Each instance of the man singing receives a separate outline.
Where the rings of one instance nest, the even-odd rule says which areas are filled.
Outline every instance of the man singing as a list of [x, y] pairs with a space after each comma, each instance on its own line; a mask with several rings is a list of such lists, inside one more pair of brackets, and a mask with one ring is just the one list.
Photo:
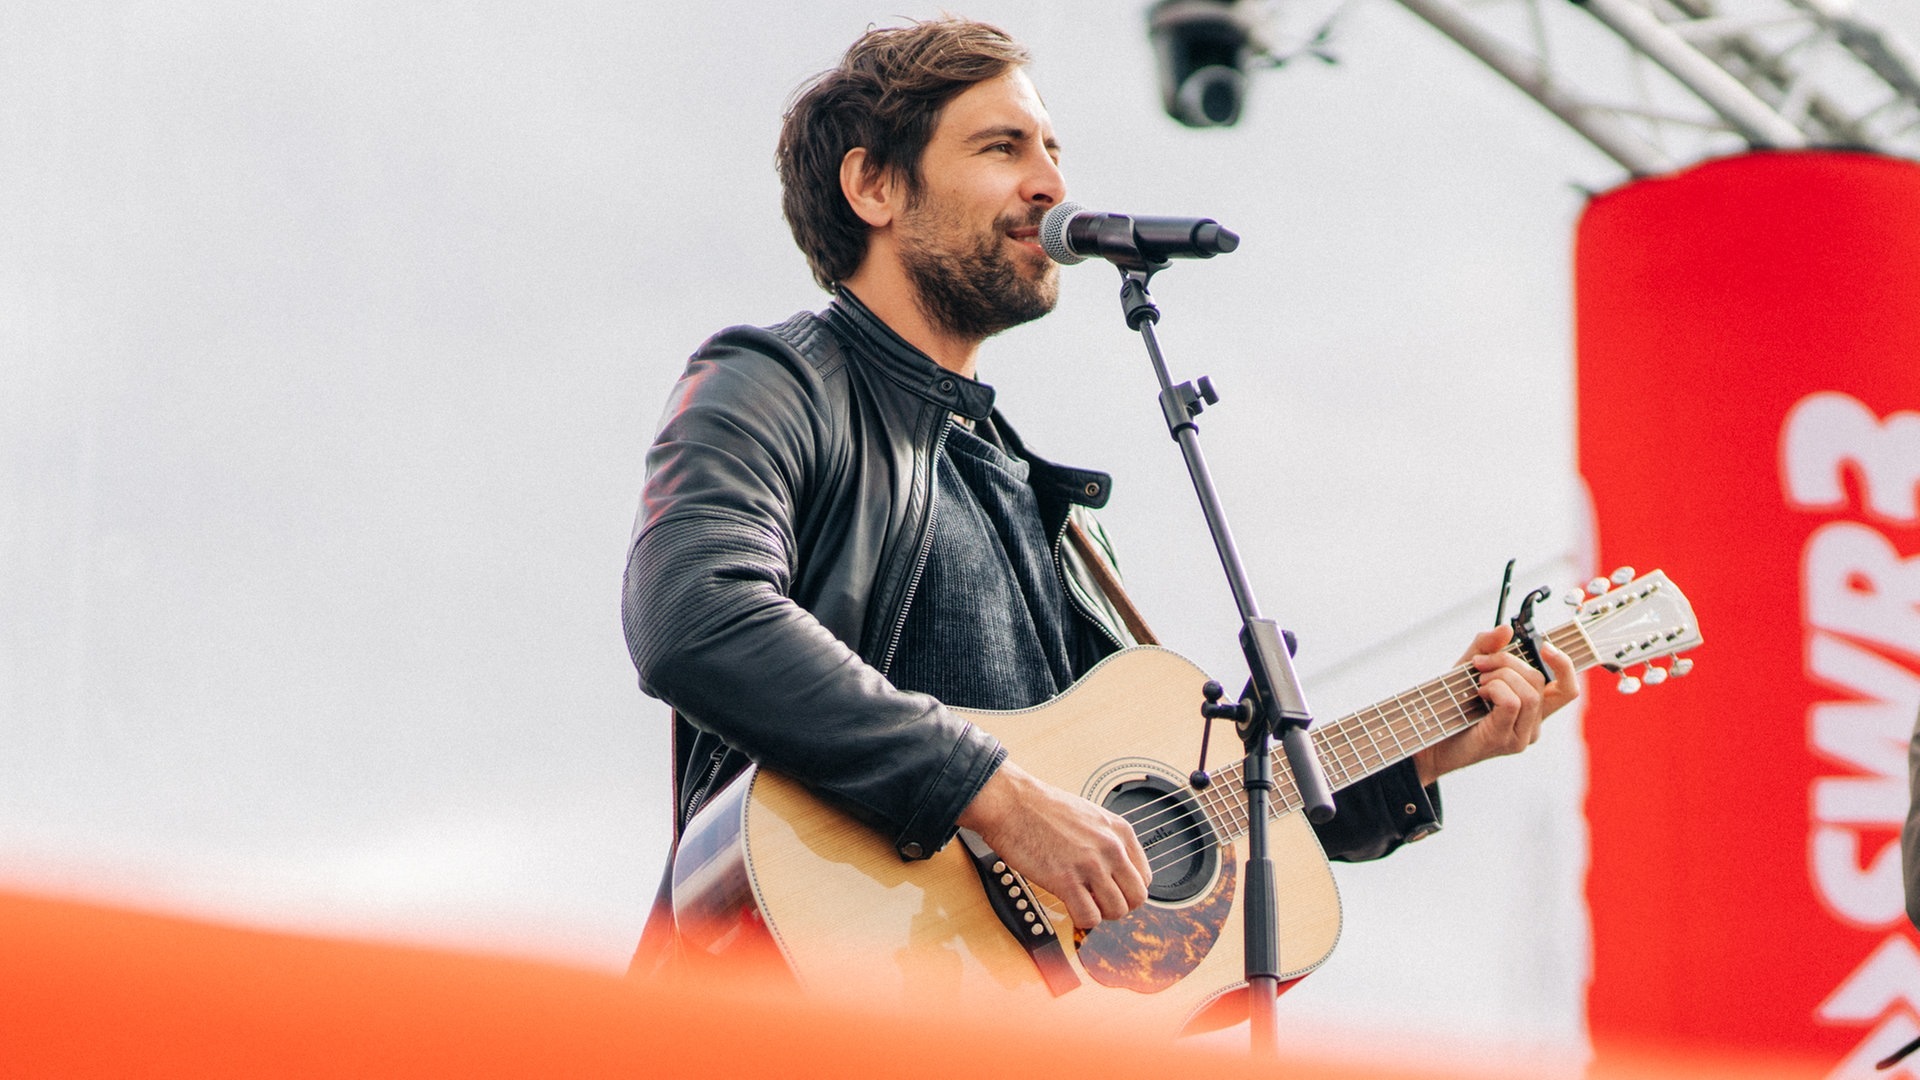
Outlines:
[[[1047, 313], [1057, 301], [1057, 270], [1036, 241], [1041, 216], [1066, 198], [1054, 128], [1025, 70], [1026, 50], [991, 25], [948, 19], [869, 31], [798, 96], [786, 117], [776, 153], [786, 218], [830, 304], [771, 327], [727, 328], [698, 348], [672, 394], [653, 445], [625, 578], [624, 629], [643, 689], [674, 707], [677, 827], [752, 761], [791, 777], [881, 832], [905, 861], [931, 857], [963, 826], [976, 832], [1009, 864], [1062, 902], [1078, 927], [1122, 916], [1145, 902], [1151, 871], [1126, 820], [1031, 775], [994, 740], [948, 708], [1021, 709], [1057, 696], [1107, 654], [1137, 642], [1089, 566], [1109, 551], [1091, 512], [1109, 499], [1109, 476], [1038, 457], [994, 407], [994, 390], [974, 377], [983, 341]], [[1450, 770], [1533, 743], [1545, 716], [1576, 696], [1572, 664], [1549, 648], [1553, 684], [1504, 649], [1508, 630], [1479, 635], [1470, 651], [1490, 713], [1482, 722], [1338, 794], [1338, 816], [1318, 833], [1333, 858], [1374, 859], [1438, 826], [1436, 778]], [[658, 904], [635, 967], [647, 969], [672, 933]], [[1064, 543], [1071, 522], [1092, 544]]]

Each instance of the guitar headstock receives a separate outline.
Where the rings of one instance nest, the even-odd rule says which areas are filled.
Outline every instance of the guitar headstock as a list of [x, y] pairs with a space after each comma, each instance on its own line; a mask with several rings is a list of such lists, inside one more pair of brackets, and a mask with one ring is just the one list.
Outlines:
[[[1623, 675], [1617, 687], [1623, 693], [1635, 693], [1643, 683], [1655, 686], [1671, 676], [1685, 676], [1693, 662], [1676, 655], [1703, 642], [1690, 602], [1661, 570], [1635, 577], [1631, 568], [1621, 568], [1609, 578], [1596, 578], [1574, 596], [1578, 603], [1576, 621], [1592, 646], [1597, 664], [1619, 674], [1636, 665], [1647, 665], [1643, 676]], [[1653, 661], [1674, 656], [1667, 668], [1656, 666]]]

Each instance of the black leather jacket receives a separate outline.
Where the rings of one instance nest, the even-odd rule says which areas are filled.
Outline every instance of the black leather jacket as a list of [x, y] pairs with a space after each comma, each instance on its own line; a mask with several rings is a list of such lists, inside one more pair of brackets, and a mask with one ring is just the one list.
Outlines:
[[[998, 742], [927, 695], [898, 691], [884, 678], [928, 547], [934, 457], [950, 414], [982, 419], [992, 412], [993, 389], [941, 369], [845, 293], [819, 315], [804, 312], [772, 328], [734, 327], [701, 345], [672, 394], [654, 446], [626, 574], [623, 610], [627, 638], [644, 690], [675, 707], [678, 825], [751, 758], [802, 781], [892, 835], [904, 857], [926, 857], [951, 838], [955, 821], [1005, 755]], [[1108, 475], [1035, 462], [1033, 481], [1079, 507], [1105, 504]], [[1073, 598], [1121, 645], [1133, 643], [1070, 546], [1057, 544]]]
[[[1005, 756], [997, 741], [927, 695], [900, 691], [884, 678], [929, 544], [933, 462], [950, 414], [982, 419], [992, 411], [993, 389], [942, 369], [844, 292], [822, 314], [802, 313], [772, 328], [736, 327], [721, 332], [698, 348], [671, 395], [653, 448], [624, 583], [623, 615], [628, 643], [644, 690], [675, 708], [676, 833], [706, 797], [754, 759], [799, 780], [889, 834], [904, 858], [925, 858], [948, 842], [959, 815]], [[1403, 775], [1393, 789], [1362, 801], [1341, 797], [1340, 828], [1364, 842], [1338, 858], [1381, 855], [1437, 818], [1420, 786]], [[1035, 486], [1074, 505], [1073, 514], [1103, 544], [1089, 511], [1106, 503], [1111, 479], [1104, 473], [1055, 466], [1028, 455]], [[1055, 541], [1072, 600], [1121, 646], [1135, 643], [1073, 549]], [[1397, 800], [1421, 807], [1396, 829]]]

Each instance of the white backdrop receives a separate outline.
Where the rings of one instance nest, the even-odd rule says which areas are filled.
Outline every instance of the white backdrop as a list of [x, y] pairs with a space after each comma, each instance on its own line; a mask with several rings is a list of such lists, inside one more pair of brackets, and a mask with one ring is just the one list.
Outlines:
[[[273, 926], [504, 951], [617, 970], [638, 934], [667, 839], [665, 709], [638, 694], [618, 626], [618, 584], [645, 448], [666, 390], [691, 347], [729, 322], [769, 322], [822, 302], [780, 221], [770, 154], [784, 100], [866, 26], [902, 8], [849, 3], [459, 5], [21, 2], [0, 51], [0, 884]], [[1439, 672], [1491, 617], [1493, 585], [1507, 557], [1562, 586], [1582, 570], [1585, 515], [1571, 460], [1570, 238], [1583, 193], [1619, 175], [1576, 137], [1398, 7], [1354, 7], [1337, 68], [1305, 63], [1260, 78], [1239, 128], [1188, 132], [1160, 115], [1140, 3], [972, 4], [1026, 41], [1063, 142], [1072, 197], [1092, 207], [1212, 215], [1244, 235], [1239, 253], [1161, 275], [1162, 339], [1180, 379], [1210, 373], [1225, 399], [1202, 418], [1207, 448], [1266, 609], [1298, 632], [1313, 703], [1328, 717]], [[1348, 922], [1335, 957], [1284, 1002], [1288, 1036], [1368, 1055], [1581, 1050], [1585, 936], [1578, 716], [1568, 715], [1533, 752], [1448, 781], [1446, 832], [1382, 864], [1339, 869]], [[1072, 269], [1059, 312], [988, 345], [981, 373], [1039, 451], [1120, 474], [1109, 515], [1136, 593], [1167, 641], [1237, 684], [1232, 609], [1108, 269]]]

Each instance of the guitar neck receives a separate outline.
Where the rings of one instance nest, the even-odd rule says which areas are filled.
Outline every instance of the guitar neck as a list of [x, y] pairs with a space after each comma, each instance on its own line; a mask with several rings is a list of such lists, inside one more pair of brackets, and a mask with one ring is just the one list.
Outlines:
[[[1335, 721], [1313, 726], [1314, 740], [1329, 787], [1339, 791], [1477, 723], [1490, 710], [1478, 692], [1479, 672], [1465, 663], [1442, 676]], [[1213, 782], [1206, 788], [1192, 793], [1220, 836], [1234, 838], [1246, 833], [1248, 818], [1241, 791], [1245, 760], [1214, 772]], [[1580, 672], [1600, 663], [1591, 640], [1575, 620], [1547, 632], [1545, 639], [1568, 656]], [[1284, 768], [1275, 768], [1274, 817], [1300, 809], [1304, 804], [1293, 776]], [[1517, 644], [1506, 650], [1519, 656]]]

